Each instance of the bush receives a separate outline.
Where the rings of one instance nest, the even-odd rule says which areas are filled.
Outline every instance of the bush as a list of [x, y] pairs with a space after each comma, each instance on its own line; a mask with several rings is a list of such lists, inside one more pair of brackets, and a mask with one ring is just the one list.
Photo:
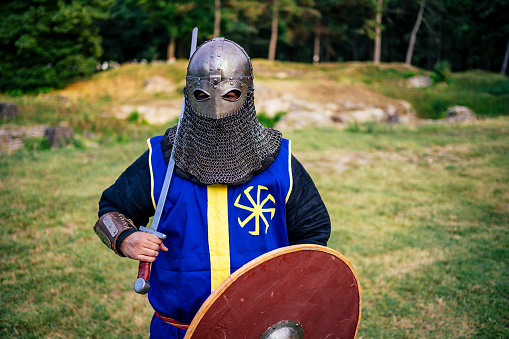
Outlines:
[[262, 125], [266, 127], [273, 128], [276, 123], [287, 113], [285, 112], [277, 112], [275, 116], [271, 117], [264, 112], [262, 112], [256, 115], [259, 121]]
[[24, 140], [25, 150], [30, 151], [34, 151], [49, 150], [51, 147], [49, 142], [47, 138], [45, 137], [35, 137], [33, 138], [25, 138]]
[[441, 82], [450, 83], [452, 79], [452, 75], [451, 66], [449, 62], [447, 61], [443, 61], [435, 64], [432, 71], [431, 76], [433, 83], [439, 83]]

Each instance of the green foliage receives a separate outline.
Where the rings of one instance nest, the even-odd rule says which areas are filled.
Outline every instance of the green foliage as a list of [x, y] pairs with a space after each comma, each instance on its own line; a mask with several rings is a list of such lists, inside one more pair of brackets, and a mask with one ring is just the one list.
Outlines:
[[[147, 0], [139, 0], [140, 7], [145, 14], [152, 25], [156, 27], [162, 27], [165, 31], [166, 35], [168, 39], [172, 37], [184, 41], [191, 41], [191, 33], [194, 27], [200, 22], [201, 35], [208, 35], [212, 33], [214, 9], [212, 4], [209, 6], [197, 0], [179, 0], [169, 1]], [[185, 57], [189, 56], [188, 48], [186, 48]], [[190, 43], [186, 43], [185, 46], [190, 46]], [[210, 20], [205, 19], [210, 18]]]
[[136, 59], [139, 60], [144, 59], [148, 60], [161, 59], [166, 56], [166, 48], [168, 41], [167, 30], [148, 19], [147, 13], [142, 8], [138, 0], [117, 0], [112, 7], [108, 18], [100, 23], [100, 34], [102, 38], [102, 47], [104, 52], [101, 60], [114, 60], [121, 63]]
[[257, 117], [259, 121], [262, 125], [266, 127], [273, 128], [275, 125], [287, 112], [277, 112], [274, 116], [270, 116], [264, 112], [257, 113]]
[[509, 94], [509, 80], [507, 80], [495, 86], [490, 88], [486, 88], [485, 90], [486, 92], [497, 96], [502, 95]]
[[48, 140], [45, 136], [40, 138], [25, 138], [24, 141], [25, 146], [25, 150], [30, 151], [35, 151], [48, 150], [51, 148]]
[[433, 81], [433, 83], [439, 83], [441, 82], [450, 83], [452, 79], [452, 75], [450, 63], [447, 61], [444, 61], [437, 63], [434, 65], [432, 73], [431, 72], [431, 77]]
[[95, 70], [95, 66], [101, 54], [100, 39], [96, 22], [107, 17], [109, 8], [114, 0], [74, 1], [69, 3], [46, 0], [35, 1], [9, 1], [0, 3], [0, 14], [3, 19], [0, 23], [0, 91], [10, 91], [37, 92], [49, 88], [61, 88], [71, 80], [75, 78], [92, 74]]
[[442, 119], [446, 116], [447, 110], [447, 109], [450, 105], [451, 104], [448, 105], [446, 101], [440, 98], [436, 98], [438, 99], [431, 99], [423, 104], [421, 107], [426, 114], [425, 118], [434, 119]]
[[129, 114], [128, 119], [131, 122], [138, 122], [138, 121], [140, 117], [140, 115], [138, 111], [134, 111]]

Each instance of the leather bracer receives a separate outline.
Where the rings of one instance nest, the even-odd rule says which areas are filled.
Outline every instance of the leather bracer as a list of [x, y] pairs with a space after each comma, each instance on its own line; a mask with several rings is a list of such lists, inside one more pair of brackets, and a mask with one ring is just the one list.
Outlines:
[[137, 229], [131, 219], [126, 218], [123, 214], [116, 212], [108, 212], [101, 216], [98, 220], [94, 226], [94, 231], [106, 246], [113, 250], [117, 255], [123, 256], [123, 255], [118, 247], [117, 241], [122, 234], [128, 231], [133, 231]]

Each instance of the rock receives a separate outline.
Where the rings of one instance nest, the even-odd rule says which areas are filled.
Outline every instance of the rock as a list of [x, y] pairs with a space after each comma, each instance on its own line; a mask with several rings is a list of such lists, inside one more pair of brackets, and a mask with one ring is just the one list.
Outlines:
[[6, 129], [0, 129], [0, 154], [11, 154], [17, 150], [24, 148], [24, 143], [23, 134], [21, 131]]
[[66, 96], [61, 94], [50, 93], [44, 93], [46, 94], [41, 94], [37, 95], [42, 99], [57, 101], [62, 102], [68, 104], [70, 103], [70, 99]]
[[73, 138], [74, 138], [74, 134], [72, 129], [68, 127], [53, 126], [45, 130], [45, 135], [48, 140], [49, 144], [52, 149], [55, 148], [64, 146], [68, 145]]
[[387, 105], [384, 110], [387, 115], [387, 121], [391, 123], [408, 123], [412, 121], [412, 120], [416, 120], [415, 111], [411, 104], [403, 100], [399, 100], [394, 102]]
[[297, 110], [289, 113], [283, 116], [276, 124], [274, 128], [280, 130], [302, 129], [312, 127], [330, 127], [332, 123], [331, 116], [331, 112], [326, 111], [320, 112], [314, 111], [312, 112], [304, 110]]
[[338, 100], [338, 111], [349, 111], [363, 109], [367, 107], [368, 107], [366, 103], [362, 102], [354, 102], [347, 100]]
[[144, 87], [145, 91], [149, 92], [158, 93], [156, 92], [168, 93], [172, 93], [174, 92], [176, 88], [175, 84], [171, 81], [162, 77], [158, 76], [148, 78], [144, 80]]
[[387, 113], [383, 110], [379, 108], [369, 108], [371, 109], [358, 110], [354, 111], [337, 113], [332, 115], [332, 120], [339, 123], [346, 124], [354, 123], [377, 122], [387, 121], [389, 117]]
[[182, 102], [181, 100], [174, 100], [173, 102], [169, 102], [163, 105], [153, 106], [136, 106], [126, 105], [114, 108], [112, 114], [120, 119], [128, 119], [131, 113], [138, 112], [142, 118], [146, 121], [151, 124], [163, 124], [174, 119], [179, 117], [181, 108], [180, 106]]
[[19, 115], [19, 111], [16, 105], [12, 103], [7, 102], [5, 103], [0, 103], [0, 116], [3, 121], [10, 119]]
[[447, 109], [447, 114], [445, 118], [446, 121], [455, 123], [458, 122], [474, 121], [476, 120], [476, 116], [474, 112], [468, 108], [464, 106], [462, 106], [456, 105], [458, 106], [454, 106]]
[[412, 88], [421, 88], [430, 86], [432, 83], [431, 77], [422, 75], [418, 75], [410, 78], [407, 81], [408, 86]]
[[0, 153], [5, 154], [11, 154], [17, 150], [25, 148], [25, 143], [26, 139], [42, 138], [45, 134], [45, 130], [49, 127], [45, 125], [36, 125], [32, 126], [11, 126], [3, 128], [0, 128]]
[[289, 101], [283, 100], [280, 98], [271, 98], [273, 99], [268, 99], [255, 104], [257, 112], [265, 112], [268, 116], [273, 117], [279, 112], [287, 112], [290, 110], [291, 104]]

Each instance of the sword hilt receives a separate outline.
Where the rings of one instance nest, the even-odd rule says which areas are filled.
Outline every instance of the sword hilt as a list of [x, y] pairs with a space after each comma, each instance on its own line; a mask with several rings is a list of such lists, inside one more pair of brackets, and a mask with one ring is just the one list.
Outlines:
[[139, 263], [138, 271], [138, 275], [136, 280], [134, 284], [134, 291], [139, 294], [147, 294], [150, 288], [150, 284], [148, 280], [149, 279], [150, 271], [150, 263], [141, 261]]
[[[138, 275], [136, 280], [134, 284], [134, 291], [139, 294], [145, 294], [149, 292], [150, 286], [149, 279], [150, 273], [150, 269], [151, 263], [147, 262], [140, 261], [138, 269]], [[160, 239], [164, 240], [168, 237], [166, 235], [160, 232], [141, 226], [139, 229], [144, 232], [156, 235]]]

